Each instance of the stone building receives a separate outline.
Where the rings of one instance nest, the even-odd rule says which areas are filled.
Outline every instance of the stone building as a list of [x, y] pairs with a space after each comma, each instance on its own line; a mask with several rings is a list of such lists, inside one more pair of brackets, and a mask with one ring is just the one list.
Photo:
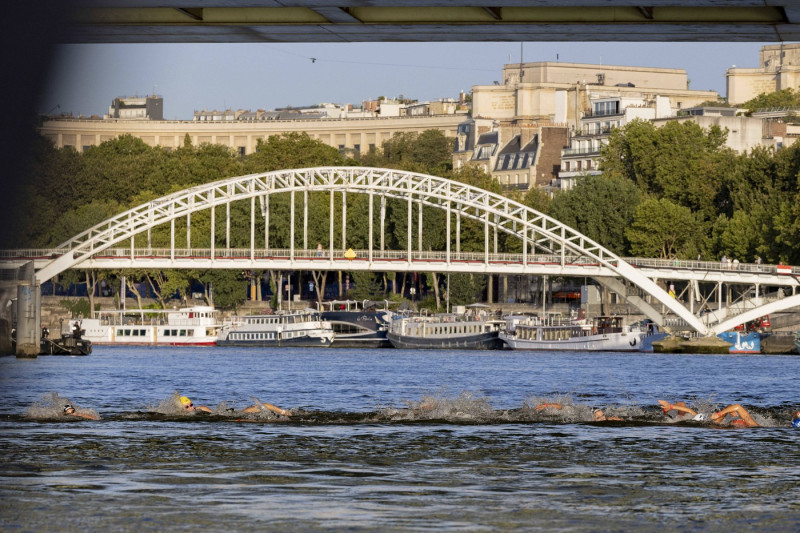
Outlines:
[[349, 119], [311, 119], [299, 118], [295, 120], [193, 120], [187, 121], [101, 120], [66, 118], [50, 118], [43, 121], [39, 129], [42, 135], [52, 140], [58, 148], [70, 146], [81, 152], [89, 146], [95, 146], [124, 134], [128, 134], [141, 139], [150, 146], [160, 146], [170, 149], [181, 147], [187, 134], [193, 145], [198, 146], [205, 143], [225, 145], [243, 155], [254, 153], [259, 139], [267, 140], [270, 136], [294, 132], [306, 132], [310, 137], [343, 151], [364, 152], [372, 148], [379, 148], [396, 133], [420, 133], [429, 129], [438, 129], [448, 137], [456, 137], [458, 125], [464, 120], [464, 114], [411, 117], [384, 117]]
[[766, 94], [789, 88], [796, 90], [800, 87], [800, 43], [768, 45], [761, 48], [759, 56], [759, 66], [755, 68], [738, 68], [734, 66], [726, 71], [727, 91], [728, 104], [738, 105], [748, 101], [762, 93]]
[[676, 109], [688, 108], [710, 100], [716, 101], [719, 95], [713, 91], [696, 91], [688, 89], [688, 79], [685, 70], [660, 68], [549, 62], [506, 64], [502, 71], [502, 83], [473, 87], [473, 116], [513, 122], [545, 121], [556, 124], [566, 124], [576, 130], [580, 129], [580, 119], [592, 110], [592, 101], [599, 98], [638, 99], [644, 101], [654, 101], [657, 96], [668, 99], [669, 107]]
[[453, 159], [454, 168], [461, 168], [468, 165], [480, 168], [499, 182], [505, 191], [516, 190], [524, 191], [532, 187], [547, 186], [557, 177], [562, 149], [568, 142], [569, 130], [564, 126], [534, 123], [519, 125], [478, 118], [466, 121], [459, 125]]

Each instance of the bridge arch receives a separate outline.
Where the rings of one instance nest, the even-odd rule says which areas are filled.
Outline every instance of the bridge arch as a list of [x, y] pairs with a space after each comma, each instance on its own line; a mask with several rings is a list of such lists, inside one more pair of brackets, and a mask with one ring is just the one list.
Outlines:
[[[37, 279], [42, 282], [117, 244], [157, 226], [168, 223], [172, 224], [174, 237], [174, 222], [193, 213], [247, 199], [251, 200], [251, 252], [254, 245], [253, 231], [255, 214], [255, 200], [267, 198], [271, 194], [319, 191], [370, 194], [370, 209], [374, 195], [409, 201], [409, 225], [411, 224], [411, 203], [437, 208], [483, 223], [486, 233], [486, 253], [488, 259], [488, 231], [490, 227], [517, 237], [523, 242], [523, 258], [531, 251], [539, 250], [560, 255], [563, 264], [569, 254], [606, 268], [649, 294], [699, 332], [710, 333], [709, 329], [690, 311], [652, 280], [624, 260], [586, 236], [546, 215], [503, 196], [469, 185], [439, 177], [400, 170], [363, 167], [318, 167], [276, 171], [229, 178], [183, 190], [137, 206], [104, 221], [62, 243], [57, 250], [59, 255], [37, 272]], [[294, 228], [292, 224], [291, 248], [294, 254]], [[450, 253], [450, 240], [448, 236], [446, 252]], [[411, 231], [407, 236], [411, 252]], [[370, 217], [370, 240], [372, 232], [372, 221]], [[446, 221], [450, 230], [450, 215]]]

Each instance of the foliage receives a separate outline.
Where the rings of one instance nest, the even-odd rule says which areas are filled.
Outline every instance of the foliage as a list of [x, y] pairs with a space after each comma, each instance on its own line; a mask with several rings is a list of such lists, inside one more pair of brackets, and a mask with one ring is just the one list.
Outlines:
[[486, 286], [486, 281], [485, 276], [478, 274], [473, 274], [451, 274], [449, 284], [450, 297], [449, 300], [451, 305], [467, 305], [482, 300], [482, 293]]
[[796, 91], [790, 87], [785, 89], [770, 93], [762, 93], [741, 105], [740, 107], [747, 109], [751, 113], [761, 109], [780, 108], [800, 108], [800, 91]]
[[630, 248], [631, 254], [644, 257], [675, 258], [689, 258], [694, 256], [697, 249], [694, 240], [697, 222], [689, 209], [675, 204], [666, 198], [660, 200], [648, 199], [642, 202], [637, 208], [631, 226], [624, 231], [630, 242]]
[[[205, 270], [201, 276], [201, 280], [205, 283], [210, 284], [213, 295], [213, 301], [216, 306], [224, 308], [236, 309], [245, 301], [247, 296], [248, 282], [238, 271], [228, 270]], [[272, 307], [277, 309], [277, 303]]]
[[343, 164], [343, 158], [336, 149], [318, 140], [313, 140], [307, 133], [294, 132], [271, 136], [265, 141], [259, 138], [256, 151], [245, 158], [243, 170], [247, 173], [255, 173], [279, 170], [320, 166], [334, 166]]
[[624, 254], [628, 249], [625, 230], [633, 220], [635, 211], [641, 200], [641, 193], [631, 181], [621, 177], [589, 176], [579, 182], [575, 188], [557, 194], [549, 206], [549, 214], [561, 222], [577, 230], [615, 253]]
[[382, 300], [384, 293], [379, 274], [369, 271], [352, 271], [350, 274], [352, 282], [348, 296], [354, 300], [358, 301], [367, 300]]
[[607, 176], [628, 179], [637, 184], [643, 192], [668, 199], [677, 204], [688, 208], [697, 215], [700, 222], [713, 221], [720, 209], [725, 209], [724, 199], [719, 196], [724, 177], [734, 167], [736, 156], [732, 151], [724, 147], [727, 133], [715, 126], [705, 130], [693, 122], [670, 121], [658, 129], [652, 122], [635, 120], [623, 127], [612, 131], [608, 145], [602, 149], [600, 167]]
[[[86, 299], [81, 298], [77, 300], [60, 300], [60, 304], [69, 311], [71, 318], [88, 318], [92, 316], [90, 302]], [[95, 307], [99, 310], [99, 304]]]

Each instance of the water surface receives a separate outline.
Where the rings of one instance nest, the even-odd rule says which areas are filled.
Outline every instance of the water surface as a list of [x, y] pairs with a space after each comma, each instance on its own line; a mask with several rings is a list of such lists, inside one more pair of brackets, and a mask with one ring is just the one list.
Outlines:
[[[798, 531], [800, 523], [800, 431], [788, 427], [792, 409], [800, 407], [796, 378], [800, 373], [799, 356], [749, 356], [363, 350], [128, 348], [98, 348], [89, 357], [0, 358], [0, 466], [0, 526], [5, 531], [153, 530], [278, 531], [343, 530], [389, 531], [462, 530], [600, 531], [638, 529]], [[668, 423], [655, 402], [661, 398], [711, 410], [732, 403], [743, 403], [766, 428], [722, 429], [699, 423]], [[175, 391], [215, 410], [213, 415], [189, 415], [169, 410]], [[98, 412], [102, 420], [88, 421], [57, 416], [61, 400]], [[257, 399], [292, 410], [292, 418], [239, 412]], [[623, 417], [623, 422], [590, 423], [592, 406]], [[568, 407], [561, 412], [534, 412], [531, 407], [542, 401], [560, 401]]]

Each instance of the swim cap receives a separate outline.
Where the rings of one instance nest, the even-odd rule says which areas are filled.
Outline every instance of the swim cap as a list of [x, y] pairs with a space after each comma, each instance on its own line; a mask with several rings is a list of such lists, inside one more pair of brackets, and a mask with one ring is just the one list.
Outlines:
[[63, 409], [63, 412], [66, 413], [70, 410], [74, 410], [74, 407], [70, 404], [66, 404]]
[[692, 420], [697, 421], [703, 421], [705, 420], [705, 416], [703, 414], [699, 413], [695, 415]]
[[189, 398], [185, 396], [181, 396], [179, 400], [182, 405], [187, 405], [191, 403], [192, 403], [190, 399]]

